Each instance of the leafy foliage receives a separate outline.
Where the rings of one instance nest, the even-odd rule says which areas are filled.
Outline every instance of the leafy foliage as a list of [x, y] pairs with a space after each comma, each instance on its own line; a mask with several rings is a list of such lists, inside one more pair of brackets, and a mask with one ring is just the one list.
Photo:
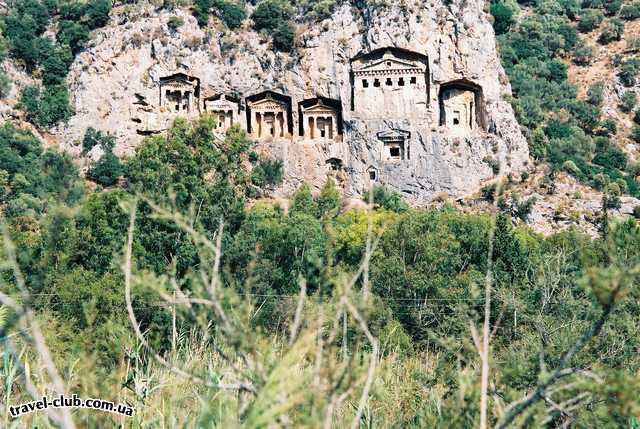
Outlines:
[[372, 190], [364, 194], [363, 200], [367, 201], [370, 193], [372, 194], [373, 203], [388, 210], [400, 213], [405, 212], [409, 207], [400, 194], [394, 191], [389, 190], [383, 186], [377, 185], [372, 188]]
[[123, 175], [124, 169], [118, 157], [111, 151], [107, 151], [91, 168], [88, 173], [88, 176], [103, 186], [111, 186], [117, 183], [118, 178]]
[[[1, 22], [12, 56], [17, 59], [23, 61], [29, 71], [41, 70], [44, 90], [31, 87], [26, 88], [22, 96], [22, 104], [30, 119], [39, 127], [50, 127], [68, 118], [70, 114], [69, 102], [65, 79], [75, 54], [79, 52], [88, 40], [90, 31], [107, 24], [112, 3], [108, 0], [93, 0], [86, 2], [67, 1], [60, 4], [53, 0], [23, 0], [10, 2], [8, 12]], [[57, 30], [55, 42], [43, 33], [53, 24], [55, 18]], [[4, 42], [0, 38], [0, 52]]]
[[205, 26], [207, 25], [210, 13], [214, 11], [227, 26], [231, 29], [238, 28], [246, 17], [246, 12], [244, 7], [240, 4], [227, 0], [196, 0], [194, 4], [194, 14], [200, 26]]
[[490, 12], [494, 19], [494, 28], [497, 34], [502, 34], [506, 33], [515, 22], [515, 17], [516, 13], [519, 9], [517, 7], [510, 7], [510, 5], [505, 2], [492, 2], [490, 8]]
[[66, 121], [71, 115], [68, 90], [64, 85], [48, 87], [43, 90], [37, 86], [28, 87], [23, 91], [20, 103], [21, 108], [25, 110], [28, 118], [36, 124], [43, 127], [50, 127], [61, 121]]
[[259, 161], [253, 169], [251, 173], [251, 182], [258, 187], [272, 187], [281, 184], [283, 179], [283, 164], [281, 160], [259, 159]]
[[295, 29], [291, 21], [294, 11], [291, 5], [286, 0], [262, 0], [255, 9], [251, 17], [253, 21], [255, 30], [262, 31], [273, 35], [273, 44], [276, 49], [282, 51], [290, 51], [293, 45], [295, 33]]
[[5, 213], [8, 217], [27, 216], [34, 217], [45, 210], [49, 202], [60, 202], [68, 204], [74, 204], [80, 199], [83, 193], [83, 189], [72, 161], [66, 156], [50, 151], [44, 151], [38, 139], [29, 132], [16, 129], [12, 124], [6, 123], [0, 129], [0, 175], [2, 179], [2, 196], [0, 203], [5, 206]]
[[[628, 182], [633, 182], [619, 163], [603, 161], [603, 155], [597, 156], [595, 138], [614, 134], [617, 130], [610, 118], [602, 118], [603, 83], [598, 83], [589, 88], [586, 101], [577, 100], [577, 88], [568, 81], [567, 70], [562, 59], [571, 54], [576, 63], [585, 65], [590, 61], [592, 49], [580, 41], [574, 25], [582, 32], [591, 32], [603, 23], [605, 13], [614, 15], [617, 8], [607, 2], [583, 1], [581, 10], [577, 2], [549, 0], [530, 5], [531, 12], [522, 18], [516, 28], [498, 37], [503, 64], [509, 76], [514, 95], [512, 102], [519, 122], [530, 130], [529, 137], [530, 152], [534, 157], [549, 161], [556, 170], [571, 164], [570, 172], [580, 180], [594, 185], [597, 174], [605, 174], [611, 180], [623, 179]], [[633, 85], [638, 68], [637, 61], [633, 57], [620, 60], [619, 75], [624, 85]], [[624, 27], [623, 22], [613, 18], [605, 23], [601, 36], [601, 43], [608, 43], [621, 37]], [[623, 106], [632, 109], [630, 95]], [[635, 193], [638, 187], [628, 186], [629, 192]]]

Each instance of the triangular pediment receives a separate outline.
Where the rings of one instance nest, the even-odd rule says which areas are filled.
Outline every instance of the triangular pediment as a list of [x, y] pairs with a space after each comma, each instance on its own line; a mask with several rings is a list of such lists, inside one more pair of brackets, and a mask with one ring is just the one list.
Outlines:
[[321, 103], [316, 104], [304, 109], [305, 114], [306, 113], [323, 112], [329, 111], [334, 112], [336, 112], [336, 109], [332, 107], [325, 105]]
[[387, 130], [377, 133], [377, 138], [381, 140], [407, 140], [410, 136], [410, 132], [402, 130], [393, 129], [391, 130]]
[[274, 99], [270, 97], [266, 97], [266, 98], [258, 100], [254, 102], [249, 103], [250, 107], [257, 109], [265, 108], [270, 109], [277, 109], [286, 110], [286, 106], [285, 104]]
[[174, 84], [190, 86], [196, 86], [198, 83], [198, 79], [187, 75], [183, 73], [176, 73], [176, 74], [161, 78], [160, 83], [161, 85]]
[[356, 71], [383, 71], [388, 70], [407, 69], [420, 68], [420, 64], [414, 62], [403, 60], [398, 59], [394, 57], [383, 57], [383, 58], [370, 63], [364, 65]]

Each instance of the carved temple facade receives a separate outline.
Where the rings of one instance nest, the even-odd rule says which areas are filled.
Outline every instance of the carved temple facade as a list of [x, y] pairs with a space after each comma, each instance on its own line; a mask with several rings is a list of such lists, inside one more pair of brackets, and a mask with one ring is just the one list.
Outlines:
[[407, 118], [426, 115], [429, 98], [429, 69], [427, 57], [417, 53], [397, 48], [381, 48], [366, 54], [360, 55], [351, 59], [351, 110], [355, 116], [367, 118], [375, 117], [384, 118], [394, 117]]
[[318, 97], [301, 101], [299, 107], [299, 135], [309, 141], [320, 140], [341, 141], [343, 124], [341, 104], [339, 100], [334, 100], [322, 97]]
[[[224, 132], [235, 125], [246, 129], [249, 135], [259, 141], [271, 142], [280, 140], [323, 145], [328, 172], [344, 170], [346, 149], [342, 145], [346, 122], [361, 121], [372, 124], [371, 139], [377, 145], [379, 158], [374, 164], [400, 165], [411, 159], [411, 131], [388, 126], [388, 121], [429, 124], [433, 130], [441, 130], [455, 137], [464, 137], [487, 130], [482, 88], [470, 80], [460, 79], [448, 82], [436, 82], [430, 74], [428, 58], [424, 55], [399, 48], [386, 47], [353, 57], [349, 62], [350, 100], [333, 99], [320, 96], [293, 101], [290, 96], [273, 90], [268, 90], [242, 98], [234, 94], [217, 93], [203, 97], [200, 79], [183, 73], [176, 73], [159, 79], [159, 98], [157, 115], [168, 117], [184, 116], [192, 118], [204, 113], [212, 115], [216, 130]], [[372, 163], [364, 172], [368, 181], [374, 182], [380, 179], [381, 169]], [[347, 115], [350, 121], [344, 121], [343, 114]], [[432, 98], [432, 84], [436, 90]]]
[[291, 98], [273, 91], [266, 91], [246, 98], [247, 112], [247, 130], [249, 134], [257, 139], [275, 138], [290, 138], [293, 133], [293, 125], [291, 107]]
[[240, 106], [239, 99], [234, 97], [223, 94], [219, 94], [217, 95], [210, 96], [204, 99], [204, 111], [212, 115], [215, 121], [216, 129], [220, 131], [227, 131], [232, 126], [240, 122]]
[[160, 92], [159, 105], [162, 111], [189, 117], [197, 116], [201, 113], [200, 104], [200, 78], [189, 76], [183, 73], [177, 73], [160, 79], [159, 88]]

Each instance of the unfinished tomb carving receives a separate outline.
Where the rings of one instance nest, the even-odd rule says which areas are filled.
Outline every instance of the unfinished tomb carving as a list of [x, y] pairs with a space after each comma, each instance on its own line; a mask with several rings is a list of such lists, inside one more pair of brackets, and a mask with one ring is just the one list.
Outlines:
[[249, 134], [258, 139], [271, 138], [283, 138], [292, 135], [292, 124], [291, 101], [290, 97], [270, 91], [266, 91], [247, 98], [247, 121]]
[[467, 80], [458, 80], [441, 85], [439, 94], [440, 114], [440, 125], [446, 127], [457, 134], [462, 134], [469, 133], [479, 128], [484, 129], [483, 98], [481, 87]]
[[216, 130], [226, 131], [233, 125], [239, 122], [239, 99], [223, 94], [219, 94], [205, 98], [204, 103], [204, 110], [212, 115], [215, 121]]
[[377, 133], [377, 137], [383, 144], [383, 150], [382, 159], [383, 161], [398, 162], [409, 158], [409, 143], [410, 133], [407, 131], [394, 129]]
[[429, 74], [428, 57], [411, 51], [398, 48], [389, 47], [377, 49], [369, 53], [357, 56], [351, 59], [351, 109], [358, 116], [365, 118], [407, 118], [422, 116], [426, 113], [429, 99]]
[[321, 97], [302, 101], [299, 105], [299, 134], [306, 140], [315, 140], [322, 139], [340, 141], [342, 133], [342, 119], [341, 104], [339, 100], [334, 100]]
[[160, 78], [160, 97], [159, 104], [161, 112], [169, 112], [175, 114], [182, 114], [188, 116], [200, 115], [200, 78], [190, 76], [183, 73], [177, 73], [169, 76]]
[[328, 158], [325, 163], [331, 171], [340, 171], [342, 170], [344, 165], [342, 160], [338, 158]]

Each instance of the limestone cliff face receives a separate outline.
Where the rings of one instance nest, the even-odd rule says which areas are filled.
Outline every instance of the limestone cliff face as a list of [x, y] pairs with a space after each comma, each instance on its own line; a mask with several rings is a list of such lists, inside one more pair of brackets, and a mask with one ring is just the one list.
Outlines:
[[[494, 34], [481, 0], [430, 0], [360, 11], [345, 4], [323, 23], [298, 27], [297, 46], [292, 55], [274, 52], [261, 35], [247, 29], [225, 34], [221, 26], [200, 29], [188, 12], [179, 10], [158, 12], [150, 8], [128, 13], [115, 9], [111, 24], [95, 33], [92, 45], [76, 58], [69, 79], [76, 114], [64, 128], [57, 131], [63, 149], [79, 155], [80, 147], [69, 143], [79, 139], [89, 125], [117, 136], [116, 153], [131, 153], [147, 134], [164, 131], [173, 118], [187, 112], [162, 106], [161, 79], [180, 73], [199, 79], [198, 97], [187, 116], [197, 116], [206, 106], [204, 99], [222, 94], [239, 103], [234, 122], [257, 133], [256, 111], [248, 97], [269, 90], [287, 97], [289, 108], [286, 132], [262, 135], [257, 148], [284, 162], [285, 184], [275, 193], [288, 194], [304, 181], [320, 188], [328, 175], [335, 175], [347, 196], [359, 195], [375, 182], [391, 187], [415, 202], [424, 202], [443, 192], [456, 196], [473, 192], [486, 180], [495, 177], [498, 164], [502, 174], [523, 170], [528, 161], [528, 148], [509, 104], [502, 98], [511, 92], [497, 55]], [[320, 135], [320, 122], [308, 122], [316, 97], [333, 101], [334, 116], [330, 134]], [[184, 24], [175, 31], [166, 26], [170, 17], [177, 15], [184, 19]], [[263, 121], [261, 130], [272, 125]]]

